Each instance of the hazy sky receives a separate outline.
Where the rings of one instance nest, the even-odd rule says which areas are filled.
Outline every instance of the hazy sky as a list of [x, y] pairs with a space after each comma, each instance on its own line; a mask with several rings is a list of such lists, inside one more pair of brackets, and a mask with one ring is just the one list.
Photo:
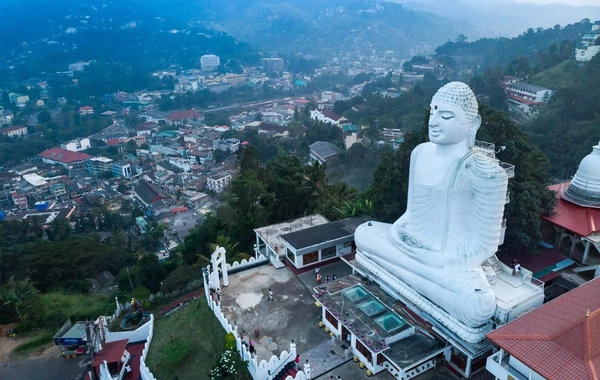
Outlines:
[[515, 0], [513, 1], [520, 2], [525, 2], [543, 4], [556, 3], [560, 3], [572, 5], [577, 6], [585, 5], [596, 6], [600, 6], [600, 0]]

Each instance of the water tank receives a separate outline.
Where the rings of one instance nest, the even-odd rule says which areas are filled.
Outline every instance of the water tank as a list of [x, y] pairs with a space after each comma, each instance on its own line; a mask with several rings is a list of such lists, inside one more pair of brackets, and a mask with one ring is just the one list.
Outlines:
[[44, 201], [37, 201], [34, 206], [36, 210], [41, 211], [43, 211], [47, 209], [48, 207], [48, 202]]

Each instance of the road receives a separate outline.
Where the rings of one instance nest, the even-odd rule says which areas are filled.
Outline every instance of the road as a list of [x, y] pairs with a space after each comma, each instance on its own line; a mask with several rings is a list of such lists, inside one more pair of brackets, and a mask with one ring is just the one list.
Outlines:
[[55, 380], [59, 379], [70, 380], [79, 380], [85, 370], [85, 357], [73, 359], [64, 359], [60, 357], [54, 357], [50, 358], [44, 357], [33, 358], [14, 360], [0, 363], [0, 379], [23, 380]]
[[200, 110], [200, 112], [204, 113], [227, 110], [235, 108], [249, 108], [265, 106], [275, 103], [279, 103], [288, 102], [283, 98], [277, 98], [279, 99], [265, 100], [242, 103], [237, 103], [232, 105], [208, 109], [204, 110]]

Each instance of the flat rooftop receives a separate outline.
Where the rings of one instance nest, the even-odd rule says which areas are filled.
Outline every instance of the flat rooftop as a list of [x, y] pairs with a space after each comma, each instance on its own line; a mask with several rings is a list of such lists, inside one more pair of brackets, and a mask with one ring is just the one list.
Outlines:
[[311, 215], [276, 224], [255, 229], [254, 231], [273, 249], [279, 252], [283, 250], [284, 246], [279, 237], [279, 236], [293, 232], [307, 229], [308, 228], [325, 224], [329, 222], [325, 217], [319, 214], [313, 214]]
[[298, 250], [319, 244], [353, 235], [357, 227], [361, 224], [369, 221], [370, 219], [366, 217], [360, 217], [358, 218], [349, 218], [327, 223], [322, 225], [310, 227], [303, 230], [289, 233], [280, 236], [280, 238], [286, 241], [293, 247]]
[[346, 320], [352, 332], [359, 337], [363, 337], [367, 344], [371, 343], [374, 349], [381, 348], [381, 341], [396, 335], [412, 326], [389, 306], [395, 304], [395, 300], [382, 291], [378, 286], [369, 285], [364, 282], [356, 275], [351, 275], [322, 285], [315, 288], [315, 298], [331, 313], [342, 321]]
[[402, 368], [408, 368], [416, 362], [434, 354], [445, 348], [445, 345], [439, 340], [426, 335], [417, 330], [414, 334], [397, 342], [391, 344], [388, 350], [384, 351], [383, 354], [386, 357], [392, 362], [398, 365]]

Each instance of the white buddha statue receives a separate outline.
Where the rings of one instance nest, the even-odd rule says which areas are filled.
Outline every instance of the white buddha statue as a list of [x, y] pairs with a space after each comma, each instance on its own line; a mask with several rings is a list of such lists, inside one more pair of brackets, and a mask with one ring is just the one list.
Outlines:
[[439, 89], [432, 99], [429, 123], [429, 142], [418, 145], [411, 154], [408, 193], [407, 210], [393, 225], [375, 222], [364, 223], [355, 231], [355, 239], [358, 250], [357, 260], [372, 261], [470, 328], [481, 326], [491, 318], [496, 308], [496, 297], [481, 267], [482, 263], [496, 252], [499, 241], [508, 180], [508, 176], [496, 160], [473, 148], [477, 131], [481, 124], [476, 97], [466, 83], [452, 82]]

